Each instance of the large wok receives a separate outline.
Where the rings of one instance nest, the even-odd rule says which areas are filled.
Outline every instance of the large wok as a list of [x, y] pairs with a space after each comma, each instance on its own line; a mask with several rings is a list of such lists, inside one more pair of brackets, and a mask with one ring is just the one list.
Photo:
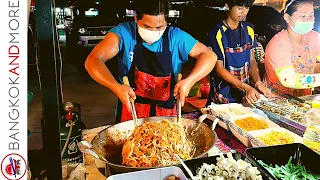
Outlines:
[[[121, 165], [122, 159], [121, 154], [122, 148], [127, 138], [132, 132], [134, 128], [134, 122], [131, 120], [114, 125], [107, 128], [103, 130], [95, 136], [91, 143], [82, 141], [79, 145], [80, 151], [89, 153], [95, 157], [106, 162], [110, 167], [120, 173], [129, 172], [146, 169], [155, 168], [155, 167], [146, 168], [136, 167], [132, 167]], [[185, 118], [181, 118], [181, 122], [187, 130], [187, 135], [188, 139], [196, 144], [196, 150], [194, 158], [204, 157], [207, 153], [214, 145], [217, 139], [217, 136], [213, 129], [214, 129], [218, 120], [216, 120], [212, 125], [212, 129], [206, 124], [202, 122], [207, 115], [205, 117], [198, 120], [189, 119]], [[138, 119], [138, 125], [142, 124], [148, 121], [158, 121], [164, 119], [175, 121], [177, 117], [150, 117], [146, 118], [142, 118]]]

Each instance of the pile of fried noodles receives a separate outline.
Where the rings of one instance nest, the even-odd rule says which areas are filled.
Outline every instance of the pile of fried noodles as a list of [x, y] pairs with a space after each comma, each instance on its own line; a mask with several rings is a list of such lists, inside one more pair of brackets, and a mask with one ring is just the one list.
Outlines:
[[195, 153], [195, 149], [192, 142], [188, 141], [186, 133], [183, 127], [180, 123], [175, 123], [168, 120], [160, 120], [162, 121], [151, 122], [147, 122], [140, 126], [136, 127], [132, 134], [128, 138], [122, 149], [122, 164], [127, 166], [136, 167], [154, 167], [165, 166], [175, 164], [179, 162], [175, 157], [175, 153], [180, 156], [184, 160], [191, 159]]

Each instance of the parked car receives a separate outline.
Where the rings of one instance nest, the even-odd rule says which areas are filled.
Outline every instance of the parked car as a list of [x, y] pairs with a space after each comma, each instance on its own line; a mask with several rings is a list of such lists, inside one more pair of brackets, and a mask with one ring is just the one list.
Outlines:
[[80, 72], [86, 73], [84, 66], [85, 60], [89, 54], [96, 45], [103, 40], [105, 36], [111, 28], [115, 27], [121, 20], [120, 13], [109, 12], [105, 6], [99, 5], [91, 5], [87, 6], [75, 7], [73, 9], [73, 18], [72, 22], [67, 30], [67, 58], [68, 62], [74, 65], [78, 70]]
[[183, 8], [183, 12], [181, 17], [177, 25], [179, 27], [190, 34], [195, 38], [201, 42], [206, 43], [207, 39], [207, 33], [218, 23], [225, 18], [226, 14], [226, 11], [216, 8], [209, 7], [202, 4], [188, 4]]
[[[215, 25], [226, 17], [226, 11], [221, 7], [222, 3], [219, 3], [220, 6], [214, 6], [214, 4], [201, 4], [195, 4], [195, 6], [187, 6], [183, 9], [183, 13], [181, 18], [179, 21], [178, 26], [182, 29], [186, 31], [196, 38], [202, 42], [206, 43], [207, 34]], [[285, 24], [283, 19], [283, 15], [273, 8], [268, 6], [263, 6], [255, 5], [251, 7], [249, 12], [247, 16], [247, 21], [253, 24], [255, 32], [258, 36], [266, 37], [264, 42], [262, 43], [265, 48], [266, 45], [276, 33], [280, 32], [284, 27], [285, 29]]]
[[272, 37], [286, 27], [286, 25], [282, 14], [273, 8], [268, 6], [261, 6], [255, 5], [251, 7], [249, 12], [247, 16], [247, 21], [253, 24], [256, 35], [257, 34], [260, 36], [265, 36], [266, 38], [265, 42], [261, 43], [265, 48], [267, 44], [271, 39]]
[[92, 7], [82, 9], [74, 9], [75, 13], [73, 21], [68, 33], [70, 39], [69, 43], [74, 43], [80, 46], [87, 47], [93, 47], [96, 45], [104, 38], [108, 31], [119, 23], [119, 18], [116, 14], [112, 14], [104, 13], [102, 8]]

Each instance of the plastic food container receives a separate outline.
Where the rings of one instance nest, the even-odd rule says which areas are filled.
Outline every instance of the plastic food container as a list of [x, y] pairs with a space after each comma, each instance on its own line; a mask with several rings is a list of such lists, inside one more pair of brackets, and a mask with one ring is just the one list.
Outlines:
[[306, 170], [314, 174], [320, 174], [320, 170], [318, 162], [320, 162], [320, 155], [319, 155], [304, 145], [299, 143], [294, 143], [296, 144], [291, 144], [274, 146], [254, 148], [247, 149], [246, 152], [247, 158], [257, 167], [273, 179], [276, 180], [276, 178], [263, 167], [258, 161], [259, 160], [263, 161], [266, 164], [271, 165], [277, 165], [281, 166], [287, 164], [290, 157], [292, 157], [292, 164], [296, 164], [300, 163], [303, 166], [305, 166]]
[[304, 144], [308, 147], [317, 152], [320, 154], [320, 109], [316, 108], [318, 109], [313, 109], [307, 112], [305, 116], [305, 117], [307, 121], [307, 127], [305, 132], [303, 136], [303, 144]]
[[240, 141], [247, 147], [251, 147], [252, 146], [247, 134], [250, 131], [246, 131], [241, 128], [237, 125], [236, 126], [235, 121], [241, 119], [249, 117], [253, 117], [253, 118], [261, 120], [267, 123], [268, 124], [268, 128], [266, 129], [279, 127], [278, 125], [274, 123], [270, 120], [260, 115], [254, 114], [250, 114], [248, 115], [238, 116], [233, 118], [232, 117], [228, 124], [228, 125], [230, 128], [230, 130], [235, 137]]
[[[202, 163], [212, 164], [216, 164], [217, 162], [216, 158], [220, 156], [218, 154], [217, 156], [213, 156], [209, 157], [194, 159], [185, 161], [185, 163], [190, 170], [193, 174], [195, 176], [198, 174], [196, 173], [198, 169], [199, 168], [204, 164]], [[239, 153], [232, 153], [233, 156], [235, 160], [237, 160], [241, 159], [252, 164], [254, 166], [246, 157]], [[260, 171], [263, 178], [264, 179], [268, 179], [266, 174], [258, 168], [259, 172]], [[181, 168], [186, 175], [188, 179], [189, 178], [190, 178], [186, 170], [182, 167]], [[226, 158], [226, 155], [225, 156]]]
[[252, 110], [249, 108], [243, 106], [243, 105], [235, 103], [232, 103], [228, 104], [212, 104], [207, 107], [207, 110], [209, 114], [216, 117], [220, 119], [220, 120], [218, 123], [221, 127], [227, 130], [229, 130], [228, 124], [227, 122], [232, 118], [236, 117], [240, 115], [250, 114], [254, 114]]
[[263, 136], [271, 132], [271, 131], [282, 132], [286, 132], [293, 137], [294, 142], [292, 143], [302, 143], [302, 137], [301, 137], [294, 133], [284, 128], [279, 127], [277, 128], [270, 128], [262, 130], [252, 131], [248, 132], [247, 134], [250, 141], [253, 147], [261, 147], [270, 146], [263, 143], [263, 142], [258, 139], [258, 137]]
[[107, 178], [107, 180], [151, 180], [149, 179], [156, 180], [165, 180], [167, 176], [173, 175], [179, 178], [179, 180], [187, 180], [187, 178], [184, 174], [182, 170], [179, 167], [173, 166], [169, 167], [159, 168], [155, 169], [147, 170], [133, 172], [120, 174], [116, 175], [113, 175]]

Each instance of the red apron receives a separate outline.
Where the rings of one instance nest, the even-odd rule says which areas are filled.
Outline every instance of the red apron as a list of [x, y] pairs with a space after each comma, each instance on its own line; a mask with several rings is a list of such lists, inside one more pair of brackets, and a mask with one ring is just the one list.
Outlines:
[[[149, 50], [142, 45], [142, 40], [138, 32], [136, 32], [137, 42], [134, 51], [134, 55], [131, 67], [128, 74], [129, 83], [134, 90], [136, 94], [135, 107], [138, 119], [153, 116], [171, 116], [176, 115], [175, 103], [175, 99], [173, 95], [173, 90], [176, 83], [172, 65], [172, 55], [169, 49], [168, 28], [167, 28], [162, 37], [162, 52], [153, 52]], [[119, 100], [119, 104], [117, 116], [117, 122], [121, 121], [122, 122], [133, 119], [132, 115], [123, 104]]]

